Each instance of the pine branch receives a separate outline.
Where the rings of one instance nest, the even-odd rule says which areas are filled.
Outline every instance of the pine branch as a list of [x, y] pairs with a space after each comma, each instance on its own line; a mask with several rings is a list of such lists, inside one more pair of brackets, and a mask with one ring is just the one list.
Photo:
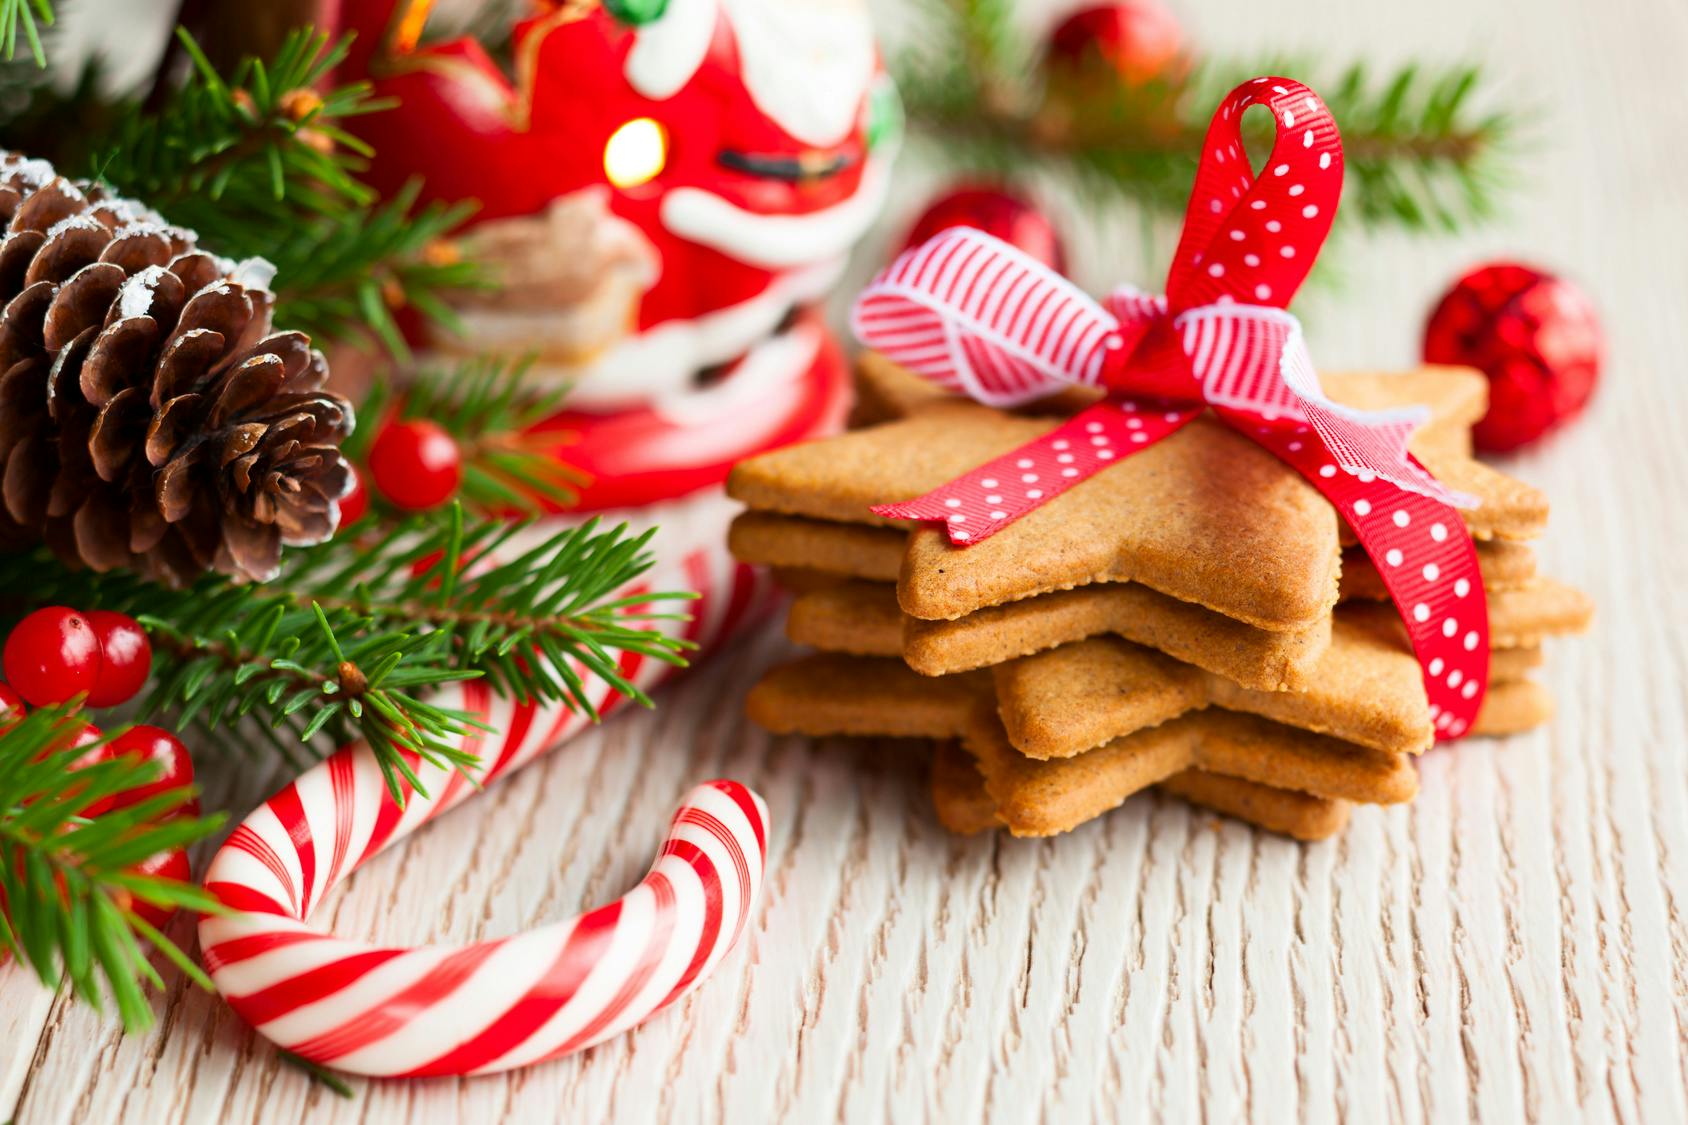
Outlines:
[[385, 530], [373, 541], [342, 538], [319, 547], [287, 551], [281, 575], [271, 584], [242, 586], [211, 575], [182, 591], [168, 591], [127, 573], [70, 572], [39, 551], [0, 558], [0, 588], [29, 589], [36, 600], [128, 611], [146, 627], [154, 643], [155, 687], [144, 708], [214, 729], [253, 715], [288, 737], [307, 745], [324, 732], [339, 742], [360, 736], [371, 745], [397, 799], [404, 797], [399, 777], [420, 791], [415, 761], [468, 771], [476, 759], [454, 744], [478, 724], [469, 714], [433, 705], [426, 695], [444, 683], [484, 677], [496, 692], [514, 698], [555, 700], [597, 717], [585, 677], [591, 673], [643, 705], [650, 700], [620, 673], [614, 653], [634, 653], [679, 665], [687, 645], [650, 629], [651, 622], [673, 617], [647, 608], [690, 595], [658, 592], [629, 602], [615, 593], [650, 568], [649, 532], [634, 536], [624, 526], [602, 531], [596, 522], [538, 537], [527, 525], [487, 519], [465, 526], [459, 506], [445, 522], [416, 517]]
[[[1151, 212], [1177, 214], [1184, 206], [1213, 105], [1237, 82], [1260, 73], [1291, 73], [1321, 91], [1343, 133], [1349, 179], [1338, 225], [1455, 231], [1490, 214], [1506, 181], [1500, 167], [1521, 121], [1517, 114], [1476, 109], [1485, 97], [1476, 67], [1408, 65], [1381, 77], [1358, 63], [1328, 81], [1318, 75], [1322, 66], [1280, 58], [1244, 65], [1231, 62], [1209, 63], [1194, 74], [1133, 87], [1099, 74], [1070, 102], [1041, 87], [1032, 56], [1005, 28], [1005, 0], [933, 0], [924, 33], [895, 66], [912, 131], [932, 139], [934, 154], [955, 164], [1012, 180], [1039, 169], [1060, 173], [1093, 204], [1129, 199]], [[1269, 125], [1244, 119], [1246, 139], [1257, 154], [1270, 148]]]
[[[368, 83], [356, 83], [316, 92], [349, 51], [349, 38], [331, 42], [328, 36], [302, 28], [290, 35], [272, 60], [247, 59], [226, 79], [214, 70], [192, 38], [181, 30], [176, 35], [194, 64], [193, 72], [160, 113], [132, 112], [106, 144], [94, 171], [127, 193], [165, 212], [172, 221], [185, 222], [173, 210], [201, 206], [227, 227], [237, 227], [247, 216], [272, 214], [277, 204], [289, 204], [309, 214], [333, 214], [343, 206], [371, 203], [374, 193], [354, 177], [368, 149], [338, 126], [345, 119], [390, 108], [392, 102], [373, 98]], [[209, 227], [200, 234], [222, 233], [222, 227]]]
[[277, 268], [277, 321], [321, 339], [339, 339], [360, 328], [371, 332], [401, 362], [409, 360], [409, 351], [394, 315], [408, 305], [447, 330], [457, 327], [457, 314], [436, 294], [480, 285], [480, 268], [449, 251], [445, 238], [474, 209], [470, 205], [414, 207], [419, 184], [414, 182], [389, 199], [371, 207], [346, 211], [303, 225], [269, 246], [265, 255]]
[[10, 62], [17, 57], [18, 34], [21, 28], [36, 66], [43, 69], [48, 65], [42, 39], [42, 28], [54, 24], [54, 12], [50, 0], [0, 0], [0, 58]]
[[[577, 497], [576, 488], [587, 481], [586, 474], [557, 460], [555, 449], [566, 437], [558, 432], [534, 432], [532, 428], [556, 413], [567, 394], [567, 387], [537, 392], [525, 380], [530, 361], [513, 362], [493, 357], [464, 361], [451, 370], [425, 369], [418, 371], [404, 388], [396, 411], [400, 417], [433, 419], [456, 439], [462, 453], [464, 470], [461, 492], [466, 501], [482, 512], [504, 513], [566, 507]], [[382, 410], [366, 400], [352, 448], [361, 450], [364, 427], [378, 425]]]
[[346, 119], [391, 108], [391, 101], [373, 97], [367, 82], [326, 87], [327, 80], [348, 50], [350, 36], [337, 39], [299, 28], [269, 60], [248, 59], [227, 76], [217, 74], [191, 37], [179, 29], [178, 40], [194, 64], [185, 82], [152, 110], [132, 92], [116, 99], [92, 100], [91, 127], [44, 138], [26, 102], [0, 135], [31, 154], [51, 156], [61, 171], [98, 177], [177, 224], [198, 231], [205, 244], [232, 258], [266, 257], [278, 267], [275, 282], [279, 321], [327, 342], [350, 335], [372, 335], [397, 357], [409, 357], [394, 314], [406, 306], [449, 327], [455, 322], [440, 293], [482, 284], [479, 267], [442, 249], [444, 236], [464, 220], [473, 207], [432, 205], [415, 209], [415, 188], [383, 202], [358, 177], [368, 164], [369, 148], [343, 128]]
[[145, 940], [203, 988], [211, 985], [195, 964], [137, 913], [136, 902], [203, 912], [221, 909], [214, 898], [192, 884], [136, 874], [131, 868], [152, 855], [199, 840], [219, 829], [224, 817], [161, 819], [193, 796], [191, 787], [168, 792], [91, 819], [86, 814], [92, 803], [158, 779], [159, 764], [129, 754], [72, 770], [89, 747], [74, 743], [86, 721], [66, 708], [42, 708], [0, 732], [0, 946], [30, 965], [48, 987], [68, 978], [75, 995], [99, 1007], [109, 995], [128, 1029], [144, 1028], [153, 1020], [143, 986], [163, 986], [140, 943]]

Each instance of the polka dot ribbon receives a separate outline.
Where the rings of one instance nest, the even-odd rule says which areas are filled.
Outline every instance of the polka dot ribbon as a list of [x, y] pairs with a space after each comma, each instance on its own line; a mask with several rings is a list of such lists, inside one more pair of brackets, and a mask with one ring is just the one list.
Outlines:
[[[1052, 431], [914, 500], [873, 508], [889, 518], [942, 522], [954, 546], [975, 544], [1107, 466], [1177, 431], [1207, 409], [1300, 471], [1348, 520], [1400, 610], [1422, 668], [1438, 735], [1457, 738], [1469, 728], [1487, 688], [1488, 616], [1473, 545], [1457, 509], [1476, 502], [1436, 481], [1407, 451], [1408, 438], [1429, 416], [1423, 407], [1372, 413], [1345, 408], [1324, 396], [1298, 322], [1284, 309], [1308, 273], [1327, 234], [1340, 197], [1343, 163], [1340, 136], [1328, 109], [1308, 87], [1287, 78], [1261, 77], [1240, 85], [1225, 98], [1212, 118], [1164, 297], [1121, 287], [1100, 303], [1019, 250], [980, 231], [955, 227], [904, 253], [860, 294], [851, 313], [861, 342], [941, 386], [994, 406], [1014, 406], [1074, 384], [1106, 387], [1110, 396]], [[1270, 112], [1277, 131], [1272, 153], [1257, 176], [1243, 148], [1240, 124], [1251, 106]]]

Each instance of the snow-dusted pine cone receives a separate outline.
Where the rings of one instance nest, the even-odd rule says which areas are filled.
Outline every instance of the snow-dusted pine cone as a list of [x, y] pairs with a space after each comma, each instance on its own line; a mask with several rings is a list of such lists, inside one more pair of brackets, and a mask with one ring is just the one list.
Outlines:
[[251, 581], [274, 577], [282, 545], [316, 544], [334, 533], [352, 474], [338, 447], [354, 424], [350, 403], [324, 390], [328, 366], [304, 334], [271, 331], [270, 268], [262, 261], [234, 264], [195, 247], [196, 236], [96, 184], [67, 181], [46, 163], [0, 150], [0, 490], [0, 535], [14, 542], [41, 538], [65, 561], [103, 570], [124, 566], [177, 586], [210, 569]]

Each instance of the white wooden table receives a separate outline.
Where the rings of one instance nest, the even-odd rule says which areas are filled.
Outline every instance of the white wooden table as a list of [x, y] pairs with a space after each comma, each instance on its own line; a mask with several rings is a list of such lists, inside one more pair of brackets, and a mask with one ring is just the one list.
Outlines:
[[[754, 784], [773, 806], [770, 880], [744, 944], [702, 990], [644, 1028], [577, 1057], [500, 1078], [363, 1083], [344, 1101], [282, 1063], [214, 998], [173, 983], [153, 1033], [124, 1038], [109, 1020], [0, 968], [0, 1116], [31, 1125], [109, 1121], [691, 1120], [1140, 1118], [1206, 1119], [1688, 1119], [1688, 492], [1685, 360], [1688, 350], [1688, 106], [1680, 68], [1688, 53], [1688, 5], [1562, 0], [1178, 4], [1196, 37], [1224, 50], [1262, 43], [1398, 58], [1471, 52], [1490, 61], [1510, 92], [1547, 109], [1509, 219], [1460, 245], [1390, 239], [1347, 247], [1348, 295], [1311, 309], [1315, 352], [1327, 366], [1399, 366], [1413, 359], [1424, 308], [1454, 271], [1489, 254], [1521, 255], [1570, 272], [1602, 304], [1613, 347], [1607, 379], [1588, 419], [1514, 468], [1555, 499], [1543, 568], [1592, 591], [1600, 607], [1594, 635], [1553, 647], [1545, 673], [1561, 712], [1549, 730], [1501, 743], [1476, 741], [1425, 756], [1420, 797], [1409, 809], [1361, 810], [1336, 842], [1302, 847], [1149, 796], [1060, 840], [950, 839], [932, 824], [917, 757], [903, 746], [767, 738], [740, 718], [741, 695], [784, 644], [768, 630], [663, 695], [659, 713], [623, 716], [491, 791], [362, 871], [326, 909], [335, 930], [394, 941], [464, 940], [522, 929], [620, 893], [662, 831], [668, 807], [694, 779], [725, 774]], [[235, 756], [198, 759], [213, 802], [246, 809], [282, 779]], [[1080, 262], [1096, 285], [1135, 270], [1141, 254], [1109, 226]]]

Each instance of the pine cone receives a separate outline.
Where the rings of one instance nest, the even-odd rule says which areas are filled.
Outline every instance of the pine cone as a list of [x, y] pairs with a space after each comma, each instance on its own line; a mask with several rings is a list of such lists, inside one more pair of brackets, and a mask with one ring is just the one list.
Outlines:
[[0, 151], [0, 405], [0, 533], [13, 542], [44, 541], [65, 561], [102, 571], [123, 566], [176, 586], [212, 569], [242, 580], [267, 580], [277, 574], [281, 545], [313, 545], [332, 535], [353, 476], [338, 447], [354, 425], [350, 403], [324, 390], [328, 365], [300, 332], [272, 332], [268, 263], [231, 263], [197, 248], [196, 236], [95, 184], [67, 181], [46, 164]]

